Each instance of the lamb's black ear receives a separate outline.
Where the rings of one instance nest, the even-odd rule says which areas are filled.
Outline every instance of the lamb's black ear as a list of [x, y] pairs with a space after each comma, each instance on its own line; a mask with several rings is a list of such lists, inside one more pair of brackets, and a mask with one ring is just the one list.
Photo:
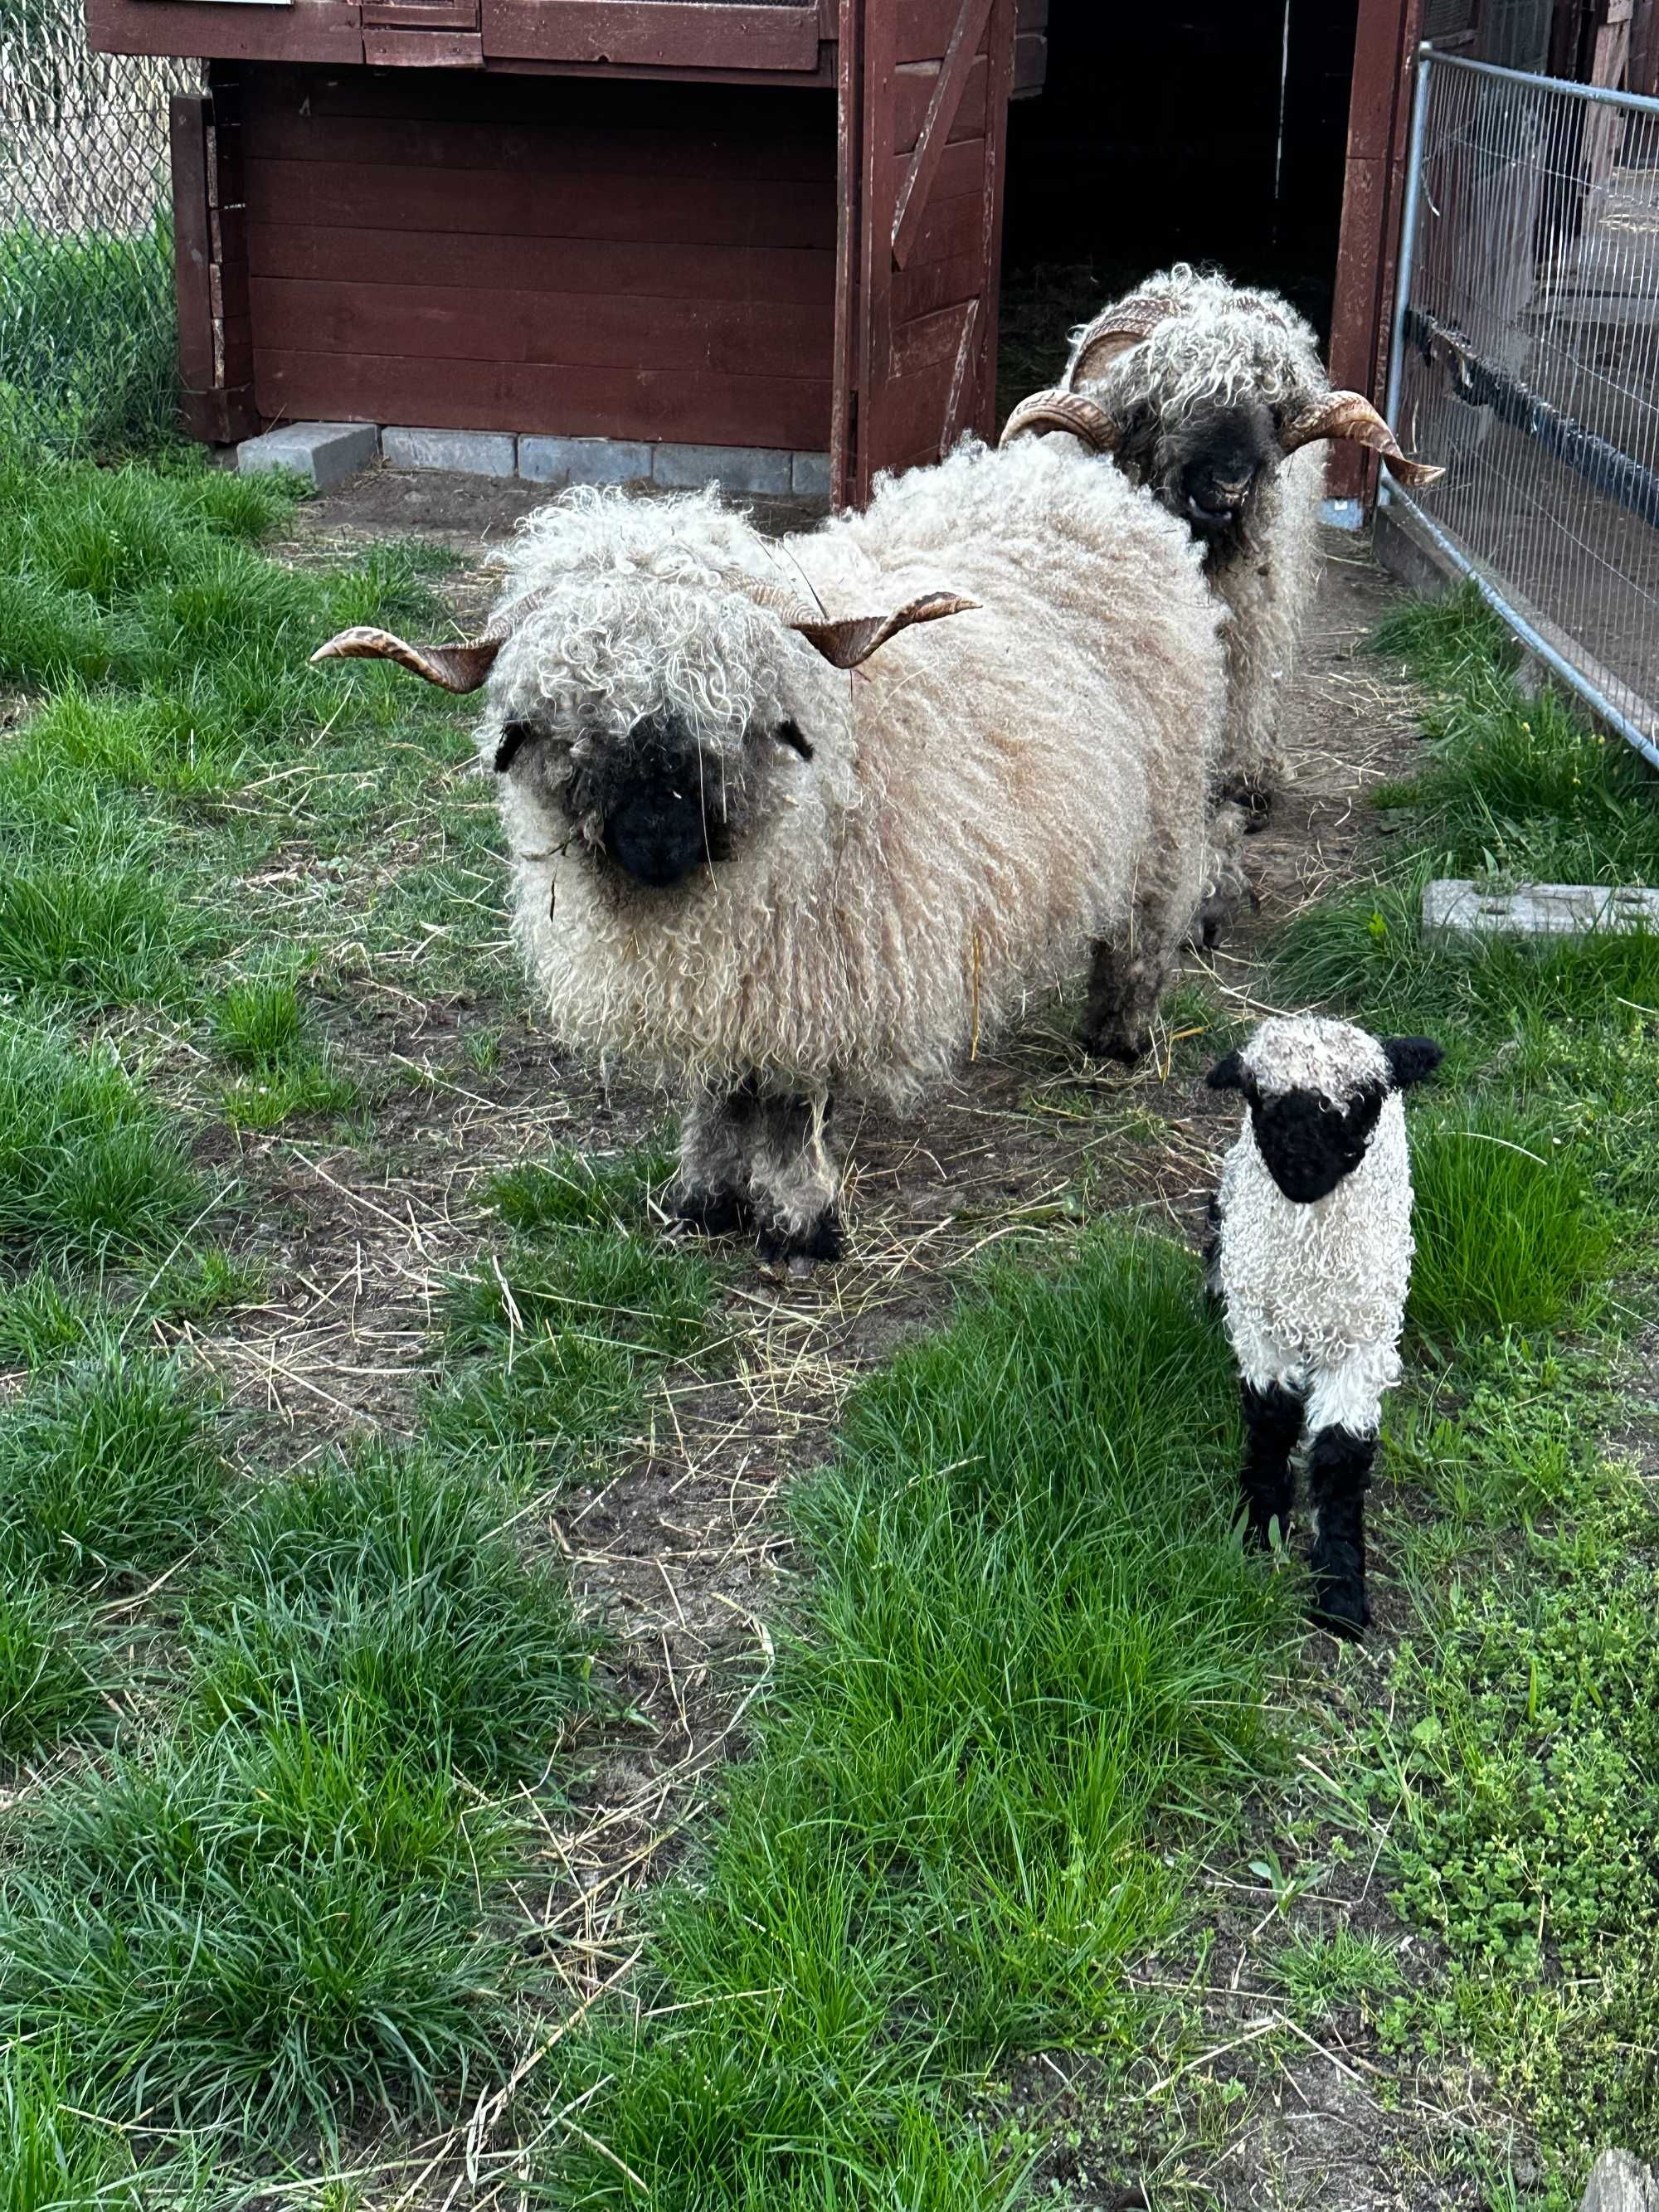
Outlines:
[[1443, 1058], [1443, 1048], [1433, 1040], [1423, 1036], [1389, 1037], [1379, 1041], [1389, 1068], [1391, 1085], [1396, 1090], [1404, 1090], [1431, 1076]]
[[1242, 1090], [1243, 1086], [1243, 1068], [1239, 1051], [1234, 1049], [1212, 1068], [1206, 1079], [1207, 1087], [1216, 1091]]

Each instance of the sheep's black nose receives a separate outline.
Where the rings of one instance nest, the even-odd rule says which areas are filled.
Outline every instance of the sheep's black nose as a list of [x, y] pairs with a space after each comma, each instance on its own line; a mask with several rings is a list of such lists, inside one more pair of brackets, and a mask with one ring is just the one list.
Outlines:
[[695, 791], [683, 793], [658, 787], [637, 792], [623, 799], [605, 818], [605, 848], [615, 864], [647, 889], [669, 889], [723, 854], [722, 824], [708, 820], [702, 795]]

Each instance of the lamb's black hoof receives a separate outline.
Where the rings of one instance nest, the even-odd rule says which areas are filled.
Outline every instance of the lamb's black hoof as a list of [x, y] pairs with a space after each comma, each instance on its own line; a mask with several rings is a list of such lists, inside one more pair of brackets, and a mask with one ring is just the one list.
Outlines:
[[802, 1230], [785, 1230], [775, 1224], [763, 1224], [757, 1230], [757, 1243], [761, 1257], [772, 1264], [787, 1264], [792, 1274], [808, 1275], [815, 1264], [833, 1262], [843, 1257], [846, 1247], [844, 1232], [836, 1209], [830, 1207]]
[[1371, 1619], [1364, 1584], [1350, 1579], [1321, 1581], [1316, 1584], [1310, 1616], [1317, 1626], [1346, 1640], [1359, 1640]]
[[1244, 817], [1244, 835], [1257, 834], [1267, 826], [1274, 805], [1274, 795], [1272, 791], [1256, 786], [1245, 786], [1237, 794], [1237, 801]]
[[693, 1232], [711, 1237], [730, 1235], [749, 1227], [751, 1216], [746, 1202], [735, 1193], [697, 1188], [684, 1189], [677, 1187], [670, 1194], [669, 1209], [674, 1222]]

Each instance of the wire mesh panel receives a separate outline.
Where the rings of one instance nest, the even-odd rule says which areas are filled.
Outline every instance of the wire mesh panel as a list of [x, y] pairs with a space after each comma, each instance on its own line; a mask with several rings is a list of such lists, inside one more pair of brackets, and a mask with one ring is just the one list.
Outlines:
[[1421, 62], [1390, 394], [1395, 422], [1407, 449], [1447, 467], [1443, 482], [1401, 501], [1434, 526], [1455, 556], [1488, 586], [1518, 627], [1532, 630], [1577, 685], [1647, 750], [1659, 736], [1659, 105], [1437, 54]]
[[197, 88], [200, 71], [193, 62], [97, 55], [88, 49], [79, 0], [0, 0], [0, 444], [28, 451], [106, 452], [151, 444], [172, 432], [176, 408], [172, 246], [167, 179], [168, 103], [172, 92]]

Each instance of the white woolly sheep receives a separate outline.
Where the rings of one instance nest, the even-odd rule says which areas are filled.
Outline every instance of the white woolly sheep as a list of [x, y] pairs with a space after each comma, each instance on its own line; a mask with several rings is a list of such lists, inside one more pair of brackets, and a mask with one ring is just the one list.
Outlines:
[[[1353, 440], [1379, 453], [1403, 483], [1432, 483], [1443, 471], [1406, 459], [1378, 413], [1359, 394], [1330, 389], [1313, 330], [1279, 295], [1245, 289], [1182, 264], [1154, 276], [1078, 330], [1059, 393], [1086, 395], [1105, 417], [1104, 450], [1188, 526], [1203, 551], [1210, 581], [1228, 606], [1229, 717], [1214, 796], [1240, 811], [1239, 828], [1260, 826], [1286, 771], [1279, 726], [1281, 701], [1318, 574], [1318, 522], [1323, 483], [1322, 440]], [[1011, 416], [1004, 438], [1059, 428], [1039, 393]]]
[[1242, 1091], [1247, 1106], [1238, 1136], [1225, 1157], [1212, 1218], [1209, 1285], [1224, 1300], [1227, 1330], [1239, 1366], [1246, 1443], [1241, 1483], [1251, 1542], [1266, 1545], [1273, 1522], [1286, 1532], [1294, 1492], [1291, 1458], [1303, 1436], [1316, 1532], [1312, 1554], [1316, 1617], [1337, 1633], [1355, 1636], [1368, 1624], [1363, 1499], [1376, 1451], [1383, 1395], [1400, 1377], [1399, 1348], [1413, 1256], [1411, 1177], [1401, 1092], [1431, 1074], [1443, 1056], [1440, 1046], [1423, 1037], [1380, 1039], [1341, 1021], [1299, 1016], [1269, 1019], [1209, 1073], [1210, 1087]]
[[832, 1095], [908, 1105], [1041, 991], [1093, 958], [1085, 1036], [1103, 1055], [1137, 1057], [1195, 907], [1204, 858], [1203, 799], [1225, 707], [1219, 614], [1188, 534], [1123, 477], [1033, 441], [1002, 453], [967, 441], [945, 464], [882, 483], [870, 509], [774, 544], [710, 493], [656, 500], [574, 490], [523, 525], [490, 631], [468, 646], [423, 651], [377, 631], [345, 633], [324, 654], [389, 656], [453, 690], [490, 684], [478, 747], [499, 779], [521, 948], [565, 1040], [636, 1061], [688, 1094], [675, 1204], [683, 1219], [711, 1232], [752, 1224], [768, 1254], [805, 1264], [839, 1252], [838, 1172], [824, 1139]]

